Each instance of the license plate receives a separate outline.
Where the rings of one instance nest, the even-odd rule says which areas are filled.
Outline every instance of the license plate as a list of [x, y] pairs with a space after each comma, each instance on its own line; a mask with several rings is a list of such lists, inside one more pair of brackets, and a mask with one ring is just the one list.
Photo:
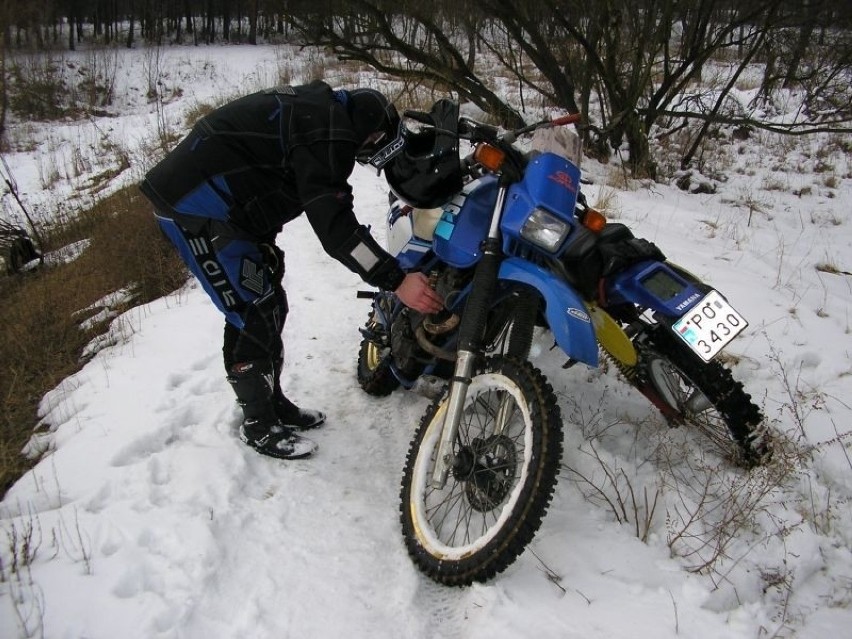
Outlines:
[[710, 291], [698, 304], [693, 307], [672, 326], [674, 330], [699, 357], [706, 362], [711, 360], [743, 330], [748, 326], [747, 321], [716, 291]]

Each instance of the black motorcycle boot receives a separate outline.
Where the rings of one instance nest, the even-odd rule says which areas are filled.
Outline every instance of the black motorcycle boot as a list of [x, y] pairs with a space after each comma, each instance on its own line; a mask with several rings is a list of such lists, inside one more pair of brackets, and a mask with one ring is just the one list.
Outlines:
[[298, 459], [308, 457], [317, 450], [317, 445], [312, 441], [299, 435], [282, 423], [276, 414], [273, 399], [273, 371], [267, 362], [256, 361], [233, 364], [227, 378], [233, 389], [244, 414], [244, 419], [240, 428], [240, 439], [261, 454], [283, 459]]
[[283, 365], [283, 359], [274, 359], [273, 364], [274, 377], [273, 382], [273, 395], [272, 399], [275, 413], [281, 423], [288, 427], [298, 431], [304, 431], [317, 428], [324, 424], [326, 416], [323, 412], [316, 410], [299, 408], [284, 395], [279, 384]]

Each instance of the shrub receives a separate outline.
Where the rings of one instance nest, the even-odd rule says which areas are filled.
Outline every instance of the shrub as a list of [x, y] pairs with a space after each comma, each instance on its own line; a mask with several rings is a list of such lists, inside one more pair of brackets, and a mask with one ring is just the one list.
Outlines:
[[112, 195], [45, 236], [45, 253], [87, 239], [88, 247], [75, 261], [46, 267], [31, 273], [0, 279], [0, 293], [4, 301], [0, 309], [0, 357], [4, 371], [0, 379], [0, 495], [32, 465], [21, 453], [38, 420], [37, 407], [43, 395], [81, 367], [84, 347], [106, 328], [105, 321], [79, 323], [91, 318], [78, 313], [111, 293], [125, 289], [134, 291], [133, 299], [112, 310], [120, 312], [135, 304], [148, 302], [176, 289], [186, 280], [186, 270], [169, 243], [161, 234], [146, 201], [133, 185]]

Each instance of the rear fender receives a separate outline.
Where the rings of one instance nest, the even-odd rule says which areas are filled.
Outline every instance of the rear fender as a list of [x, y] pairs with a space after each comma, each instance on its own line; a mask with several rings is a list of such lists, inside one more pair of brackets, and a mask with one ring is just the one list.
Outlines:
[[[693, 306], [711, 289], [682, 268], [670, 263], [651, 260], [645, 260], [637, 263], [607, 278], [606, 300], [609, 304], [632, 303], [673, 318], [682, 316]], [[652, 284], [655, 280], [663, 284]]]
[[577, 293], [563, 281], [551, 273], [529, 262], [516, 258], [508, 258], [502, 262], [499, 273], [499, 279], [522, 283], [537, 289], [545, 301], [545, 317], [559, 347], [570, 357], [595, 368], [598, 363], [598, 346], [590, 316], [583, 301]]

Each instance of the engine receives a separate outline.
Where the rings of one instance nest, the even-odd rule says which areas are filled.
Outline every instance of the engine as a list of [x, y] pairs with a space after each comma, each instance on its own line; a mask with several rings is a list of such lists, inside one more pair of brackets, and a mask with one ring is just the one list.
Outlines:
[[[406, 309], [395, 317], [391, 329], [391, 351], [397, 368], [407, 377], [415, 377], [421, 374], [425, 367], [439, 360], [455, 361], [455, 349], [451, 347], [445, 348], [453, 339], [459, 323], [459, 315], [446, 309], [440, 313], [426, 316], [410, 309]], [[471, 270], [463, 271], [450, 267], [444, 267], [429, 273], [430, 282], [448, 306], [452, 306], [457, 296], [472, 277]]]

